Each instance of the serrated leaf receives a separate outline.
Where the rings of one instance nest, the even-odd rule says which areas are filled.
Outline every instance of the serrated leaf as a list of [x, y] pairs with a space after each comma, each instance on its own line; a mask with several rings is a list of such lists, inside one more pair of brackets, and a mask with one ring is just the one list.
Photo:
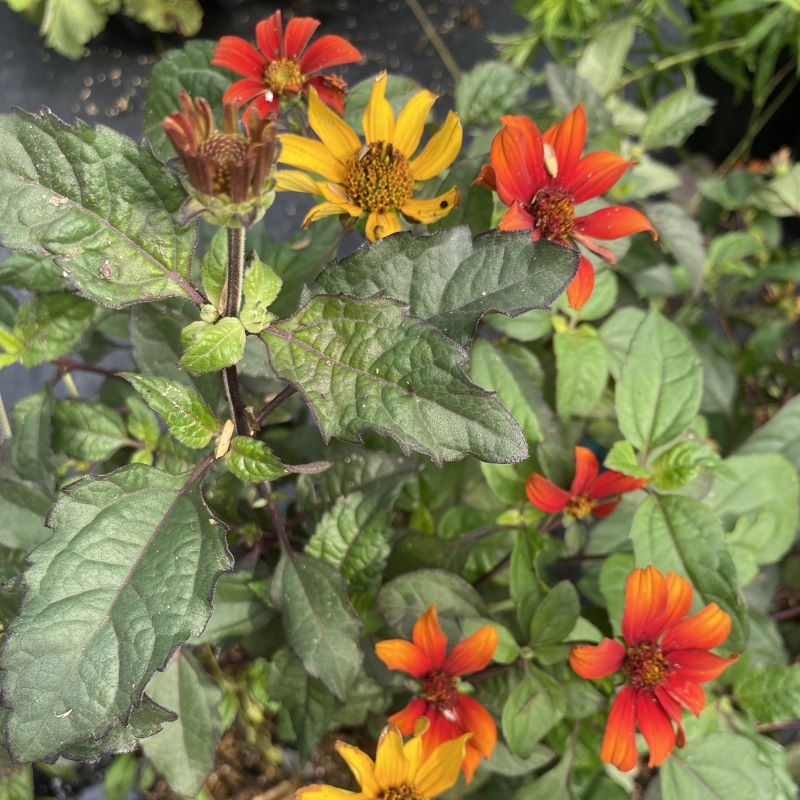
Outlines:
[[626, 439], [639, 450], [647, 450], [669, 442], [685, 430], [698, 411], [702, 394], [702, 373], [698, 356], [682, 331], [655, 311], [651, 311], [638, 327], [630, 344], [616, 389], [616, 408], [620, 428]]
[[242, 480], [252, 482], [270, 481], [289, 474], [290, 470], [274, 455], [267, 445], [260, 441], [247, 436], [236, 436], [231, 440], [230, 448], [225, 457], [225, 464], [228, 470]]
[[396, 302], [382, 298], [362, 299], [316, 296], [290, 319], [270, 325], [261, 335], [267, 345], [275, 374], [297, 386], [309, 400], [323, 436], [358, 440], [365, 429], [374, 429], [397, 440], [403, 448], [428, 454], [437, 464], [472, 454], [485, 461], [505, 463], [523, 459], [528, 451], [518, 424], [498, 402], [469, 381], [462, 370], [464, 352], [432, 328], [407, 317]]
[[699, 441], [684, 441], [675, 445], [660, 455], [653, 464], [652, 471], [652, 481], [656, 487], [669, 491], [685, 487], [692, 482], [703, 469], [713, 473], [717, 471], [725, 471], [721, 457], [706, 444]]
[[645, 478], [649, 476], [649, 470], [640, 467], [634, 450], [631, 444], [625, 441], [620, 441], [613, 444], [603, 463], [606, 468], [617, 471], [629, 476], [639, 478]]
[[511, 316], [533, 309], [547, 309], [572, 278], [577, 267], [577, 252], [546, 241], [534, 242], [527, 231], [510, 232], [490, 231], [472, 239], [468, 226], [458, 226], [427, 236], [403, 233], [364, 245], [352, 254], [328, 266], [310, 288], [313, 293], [340, 294], [366, 298], [380, 293], [409, 305], [410, 314], [429, 322], [458, 343], [468, 346], [477, 324], [487, 311], [498, 311]]
[[232, 317], [226, 317], [211, 325], [202, 323], [192, 330], [190, 341], [183, 354], [179, 363], [180, 367], [195, 374], [215, 372], [236, 363], [243, 357], [246, 340], [246, 333], [240, 319]]
[[503, 114], [512, 111], [524, 102], [530, 88], [530, 82], [526, 76], [509, 64], [498, 61], [481, 62], [462, 75], [457, 84], [455, 95], [455, 106], [463, 125], [467, 126], [475, 124], [496, 124], [497, 119]]
[[523, 677], [509, 695], [502, 712], [502, 728], [505, 739], [512, 753], [522, 758], [530, 756], [537, 744], [563, 717], [566, 705], [563, 690], [555, 679], [543, 671], [532, 668]]
[[537, 606], [532, 618], [530, 626], [530, 644], [535, 647], [560, 643], [565, 640], [573, 629], [580, 615], [580, 601], [575, 587], [568, 581], [561, 581], [548, 592]]
[[48, 485], [52, 480], [53, 474], [51, 434], [51, 417], [53, 409], [53, 397], [48, 389], [17, 401], [12, 410], [11, 462], [17, 474], [25, 480], [40, 481]]
[[211, 441], [212, 436], [219, 432], [221, 424], [201, 397], [192, 388], [160, 378], [127, 372], [122, 372], [121, 376], [127, 379], [153, 410], [161, 416], [173, 436], [188, 447], [203, 448]]
[[708, 120], [713, 113], [714, 101], [698, 93], [693, 88], [685, 87], [663, 97], [649, 112], [641, 137], [641, 144], [647, 149], [655, 149], [671, 146], [676, 147], [682, 145], [693, 131]]
[[131, 444], [123, 418], [119, 413], [101, 404], [75, 399], [65, 399], [56, 401], [52, 414], [53, 432], [53, 446], [56, 452], [62, 453], [73, 458], [90, 461], [100, 461], [107, 458], [120, 448]]
[[46, 5], [41, 21], [40, 32], [45, 39], [46, 44], [65, 57], [75, 60], [79, 59], [83, 53], [86, 43], [105, 28], [110, 8], [93, 0], [50, 0]]
[[61, 270], [51, 257], [33, 253], [11, 252], [0, 264], [0, 285], [10, 286], [38, 293], [57, 292], [66, 288], [66, 283]]
[[258, 333], [276, 316], [267, 310], [278, 296], [281, 290], [282, 282], [272, 268], [255, 256], [248, 267], [243, 280], [244, 300], [240, 313], [240, 317], [247, 331], [253, 333]]
[[636, 563], [640, 567], [655, 565], [664, 573], [673, 571], [689, 579], [695, 588], [695, 608], [714, 601], [731, 616], [732, 628], [725, 646], [737, 651], [745, 645], [747, 626], [746, 609], [739, 593], [735, 567], [726, 548], [722, 526], [716, 515], [705, 506], [691, 498], [674, 495], [662, 497], [649, 496], [639, 506], [634, 517], [631, 533]]
[[757, 721], [763, 723], [775, 722], [800, 718], [800, 664], [785, 665], [773, 664], [758, 664], [750, 667], [734, 685], [734, 695], [737, 702]]
[[106, 476], [84, 478], [70, 485], [47, 519], [54, 535], [36, 550], [25, 576], [27, 591], [0, 658], [5, 673], [2, 694], [4, 706], [9, 709], [6, 726], [9, 750], [20, 761], [51, 759], [74, 744], [106, 735], [117, 721], [126, 722], [133, 708], [140, 703], [147, 682], [182, 642], [201, 631], [210, 613], [210, 600], [217, 575], [231, 565], [220, 526], [212, 524], [197, 484], [189, 483], [186, 475], [175, 476], [135, 463]]
[[83, 123], [70, 127], [45, 109], [37, 116], [18, 111], [0, 118], [0, 238], [8, 248], [50, 254], [83, 296], [112, 309], [169, 296], [193, 297], [188, 279], [196, 235], [194, 226], [179, 228], [174, 218], [186, 195], [176, 176], [166, 170], [147, 148], [104, 126], [90, 127]]
[[287, 642], [302, 662], [307, 672], [322, 681], [337, 697], [344, 700], [356, 679], [364, 657], [359, 645], [359, 632], [362, 623], [351, 606], [342, 578], [332, 566], [315, 558], [295, 553], [291, 558], [284, 555], [273, 577], [271, 592], [273, 602], [282, 612]]
[[7, 479], [0, 479], [0, 517], [3, 521], [0, 531], [0, 545], [8, 548], [17, 549], [28, 552], [51, 536], [44, 524], [45, 518], [52, 504], [52, 499], [35, 485]]
[[557, 363], [556, 388], [556, 405], [559, 416], [564, 419], [574, 416], [584, 417], [591, 415], [602, 395], [608, 381], [608, 359], [605, 346], [593, 329], [583, 326], [577, 329], [556, 333], [552, 339]]
[[124, 0], [124, 9], [126, 14], [146, 25], [152, 30], [167, 33], [176, 33], [185, 37], [195, 36], [199, 31], [203, 20], [203, 9], [197, 0], [140, 0]]
[[177, 794], [190, 797], [196, 796], [214, 765], [216, 745], [222, 733], [219, 708], [222, 697], [221, 690], [202, 668], [188, 650], [180, 649], [164, 671], [156, 673], [150, 681], [147, 691], [156, 702], [178, 713], [178, 720], [166, 723], [160, 732], [142, 742], [143, 752]]

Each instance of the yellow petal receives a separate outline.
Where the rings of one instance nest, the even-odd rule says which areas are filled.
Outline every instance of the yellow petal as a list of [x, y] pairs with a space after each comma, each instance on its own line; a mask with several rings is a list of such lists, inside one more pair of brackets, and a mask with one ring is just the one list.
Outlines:
[[393, 144], [409, 159], [414, 153], [418, 146], [424, 130], [425, 121], [430, 110], [437, 97], [428, 90], [423, 90], [414, 95], [408, 102], [401, 112], [398, 117], [393, 140]]
[[398, 730], [392, 726], [388, 726], [382, 733], [378, 741], [375, 768], [375, 776], [381, 790], [400, 787], [408, 783], [413, 776], [410, 772], [410, 764], [405, 755], [402, 736]]
[[420, 767], [417, 773], [414, 787], [419, 794], [427, 798], [432, 798], [448, 789], [456, 782], [461, 766], [465, 750], [465, 745], [471, 734], [467, 734], [458, 738], [443, 743], [435, 749]]
[[315, 180], [307, 173], [295, 170], [282, 170], [277, 172], [276, 177], [276, 191], [289, 191], [304, 192], [317, 195], [321, 193]]
[[327, 785], [313, 785], [296, 790], [295, 799], [298, 800], [360, 800], [361, 796], [349, 791], [344, 790]]
[[462, 140], [462, 128], [458, 115], [450, 110], [443, 126], [429, 141], [418, 157], [410, 163], [411, 170], [415, 180], [426, 180], [438, 174], [452, 163], [460, 151]]
[[391, 106], [384, 96], [387, 79], [387, 72], [382, 72], [374, 82], [370, 98], [363, 116], [363, 126], [367, 143], [381, 141], [389, 143], [393, 141], [395, 126], [394, 114]]
[[[415, 735], [408, 740], [404, 745], [404, 752], [409, 764], [409, 773], [412, 784], [423, 759], [423, 738], [419, 730]], [[419, 719], [425, 722], [423, 728], [427, 727], [428, 720], [424, 717]], [[416, 727], [419, 727], [419, 720], [418, 723]]]
[[372, 211], [369, 216], [367, 221], [366, 230], [367, 238], [371, 241], [376, 241], [400, 230], [400, 220], [395, 212], [384, 212]]
[[322, 202], [312, 207], [306, 215], [302, 223], [304, 229], [314, 222], [326, 217], [339, 214], [348, 213], [342, 206], [337, 203], [329, 202]]
[[452, 187], [449, 191], [434, 198], [426, 199], [418, 199], [410, 198], [400, 207], [400, 211], [410, 220], [427, 224], [432, 223], [448, 214], [459, 204], [460, 194], [457, 187]]
[[319, 181], [315, 184], [317, 193], [321, 194], [327, 200], [338, 205], [344, 210], [352, 216], [356, 217], [360, 216], [362, 211], [360, 207], [351, 201], [341, 186], [330, 182]]
[[338, 740], [335, 745], [338, 753], [345, 761], [359, 784], [364, 794], [377, 796], [381, 788], [375, 777], [375, 764], [369, 756], [358, 748], [354, 746]]
[[321, 142], [294, 134], [282, 134], [280, 138], [281, 146], [278, 162], [310, 171], [320, 175], [329, 180], [340, 183], [345, 177], [345, 165]]
[[344, 164], [360, 149], [361, 145], [359, 138], [350, 126], [332, 110], [320, 100], [313, 87], [309, 92], [309, 100], [308, 113], [310, 126], [336, 158]]

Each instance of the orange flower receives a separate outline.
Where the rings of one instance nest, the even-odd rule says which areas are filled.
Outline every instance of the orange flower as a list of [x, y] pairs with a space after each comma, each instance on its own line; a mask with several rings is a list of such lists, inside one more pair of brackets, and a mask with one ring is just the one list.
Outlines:
[[415, 623], [411, 642], [399, 639], [387, 640], [378, 643], [375, 648], [376, 654], [389, 668], [409, 673], [420, 682], [422, 696], [413, 700], [401, 711], [389, 717], [389, 723], [396, 725], [403, 734], [413, 733], [418, 719], [426, 717], [429, 725], [422, 735], [423, 749], [427, 756], [443, 743], [471, 732], [472, 736], [467, 742], [462, 766], [467, 782], [471, 780], [474, 771], [481, 757], [490, 758], [496, 743], [496, 724], [484, 706], [458, 690], [456, 678], [485, 668], [491, 660], [497, 647], [497, 631], [492, 625], [485, 626], [454, 646], [448, 656], [447, 649], [448, 639], [439, 624], [435, 608], [431, 606]]
[[598, 646], [574, 646], [568, 659], [575, 672], [585, 678], [598, 679], [622, 670], [627, 685], [620, 690], [612, 704], [601, 750], [601, 758], [624, 771], [632, 770], [638, 759], [635, 740], [635, 727], [639, 728], [650, 750], [649, 767], [659, 766], [676, 745], [682, 748], [686, 739], [681, 724], [682, 707], [698, 716], [705, 703], [705, 694], [700, 684], [718, 677], [738, 657], [724, 658], [707, 652], [723, 643], [730, 633], [731, 621], [728, 614], [712, 603], [695, 615], [687, 617], [692, 604], [692, 586], [686, 579], [674, 573], [663, 576], [655, 567], [636, 569], [627, 578], [622, 632], [627, 648], [617, 641], [606, 638]]
[[592, 514], [601, 517], [607, 516], [614, 510], [621, 500], [620, 495], [640, 488], [646, 484], [646, 480], [634, 478], [610, 469], [599, 474], [599, 464], [593, 452], [586, 447], [575, 446], [576, 472], [569, 491], [560, 488], [539, 473], [531, 473], [526, 484], [526, 491], [528, 498], [533, 505], [546, 512], [554, 512], [565, 511], [575, 517], [582, 518]]
[[[649, 230], [654, 239], [658, 237], [647, 217], [635, 209], [623, 206], [607, 207], [584, 216], [575, 216], [575, 206], [608, 191], [634, 163], [608, 151], [596, 151], [581, 157], [586, 137], [586, 122], [583, 104], [579, 104], [565, 119], [542, 134], [531, 120], [522, 116], [502, 116], [503, 127], [491, 143], [490, 164], [484, 166], [475, 182], [494, 190], [509, 208], [499, 224], [501, 230], [530, 229], [535, 240], [542, 238], [566, 244], [568, 239], [578, 242], [611, 264], [615, 263], [615, 254], [592, 239], [614, 239]], [[588, 300], [594, 286], [594, 269], [588, 258], [581, 256], [578, 271], [567, 290], [570, 305], [577, 310]]]

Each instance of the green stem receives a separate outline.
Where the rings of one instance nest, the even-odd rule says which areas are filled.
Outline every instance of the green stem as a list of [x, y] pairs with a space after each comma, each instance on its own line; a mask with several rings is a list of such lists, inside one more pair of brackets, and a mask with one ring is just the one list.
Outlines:
[[[227, 228], [228, 248], [228, 268], [225, 316], [232, 317], [238, 317], [241, 308], [244, 261], [245, 228]], [[223, 368], [223, 381], [237, 435], [250, 435], [249, 427], [240, 388], [236, 364]]]

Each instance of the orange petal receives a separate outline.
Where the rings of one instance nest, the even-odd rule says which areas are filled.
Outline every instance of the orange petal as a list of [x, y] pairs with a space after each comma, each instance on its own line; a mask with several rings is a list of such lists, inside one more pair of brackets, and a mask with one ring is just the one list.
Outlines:
[[613, 764], [623, 771], [629, 771], [635, 767], [638, 759], [635, 737], [635, 702], [636, 692], [629, 686], [624, 686], [613, 702], [606, 727], [601, 750], [601, 760]]
[[660, 765], [675, 747], [675, 733], [671, 721], [652, 694], [645, 692], [638, 692], [636, 698], [636, 720], [650, 751], [648, 766], [652, 767]]
[[452, 675], [458, 676], [479, 671], [485, 668], [491, 660], [497, 647], [498, 637], [496, 629], [491, 624], [481, 628], [465, 639], [459, 642], [453, 647], [444, 664], [444, 669]]
[[524, 203], [530, 202], [538, 189], [545, 185], [543, 161], [543, 146], [540, 133], [533, 122], [523, 117], [503, 117], [504, 126], [494, 139], [490, 151], [491, 164], [494, 169], [498, 195], [505, 205], [511, 206], [515, 200]]
[[597, 476], [599, 469], [599, 465], [596, 457], [590, 449], [580, 446], [575, 447], [576, 472], [571, 485], [571, 494], [574, 496], [584, 494]]
[[432, 670], [434, 665], [425, 653], [417, 646], [405, 640], [395, 639], [381, 641], [375, 645], [375, 653], [386, 665], [389, 669], [407, 672], [416, 678], [420, 678]]
[[578, 165], [585, 143], [586, 135], [586, 120], [583, 103], [579, 103], [561, 122], [554, 125], [543, 134], [543, 141], [553, 147], [557, 162], [557, 175], [559, 183], [563, 186], [568, 188]]
[[668, 629], [687, 614], [691, 608], [693, 595], [692, 585], [686, 578], [671, 571], [666, 577], [667, 587], [667, 600], [663, 615], [658, 621], [657, 628], [654, 635], [657, 640], [663, 632]]
[[590, 679], [598, 679], [614, 673], [620, 669], [626, 654], [625, 648], [616, 640], [605, 638], [597, 645], [581, 645], [573, 647], [569, 655], [569, 663], [573, 670], [582, 677]]
[[475, 770], [481, 759], [481, 752], [473, 745], [471, 741], [468, 741], [465, 748], [464, 758], [462, 762], [462, 768], [465, 778], [465, 783], [470, 783], [472, 779]]
[[665, 634], [662, 644], [663, 650], [690, 649], [709, 650], [718, 646], [726, 640], [730, 632], [731, 626], [731, 617], [715, 603], [711, 603], [698, 613], [673, 625]]
[[495, 747], [497, 739], [496, 723], [491, 715], [483, 705], [469, 696], [462, 694], [459, 699], [458, 717], [465, 732], [472, 732], [472, 737], [469, 741], [469, 745], [474, 746], [486, 759], [490, 758]]
[[587, 302], [592, 293], [595, 281], [595, 274], [593, 265], [589, 259], [581, 254], [577, 272], [567, 287], [566, 293], [571, 308], [578, 310]]
[[439, 624], [435, 606], [430, 606], [418, 619], [414, 626], [412, 638], [417, 648], [424, 653], [433, 668], [441, 668], [444, 662], [447, 643], [447, 637]]
[[613, 470], [607, 470], [599, 475], [589, 491], [588, 496], [593, 499], [602, 499], [612, 496], [637, 490], [646, 484], [646, 479], [634, 478]]
[[649, 231], [654, 239], [658, 238], [657, 234], [650, 221], [641, 211], [625, 206], [608, 206], [585, 216], [580, 217], [575, 220], [575, 229], [585, 236], [606, 240], [611, 239], [616, 239], [644, 231]]
[[668, 661], [674, 669], [676, 678], [692, 682], [705, 682], [715, 679], [729, 666], [736, 661], [738, 657], [724, 658], [702, 650], [674, 650], [665, 654]]
[[505, 213], [498, 224], [498, 228], [505, 231], [520, 230], [534, 230], [534, 222], [532, 216], [515, 200]]
[[424, 742], [424, 751], [426, 756], [432, 752], [441, 744], [445, 742], [459, 737], [466, 732], [461, 727], [458, 723], [448, 718], [436, 707], [431, 707], [427, 715], [430, 724], [422, 735]]
[[496, 177], [493, 167], [489, 164], [484, 164], [481, 168], [476, 178], [472, 181], [472, 185], [477, 185], [482, 186], [492, 191], [496, 191]]
[[563, 511], [567, 504], [571, 499], [571, 494], [552, 483], [542, 475], [537, 473], [532, 473], [528, 478], [526, 484], [526, 493], [529, 500], [535, 507], [547, 512], [554, 512]]
[[652, 565], [644, 569], [637, 568], [631, 572], [626, 581], [625, 603], [622, 624], [622, 632], [625, 640], [631, 647], [643, 641], [654, 642], [652, 634], [666, 607], [667, 593], [666, 581], [661, 573]]
[[416, 724], [420, 718], [425, 716], [429, 705], [422, 699], [416, 698], [410, 702], [400, 711], [388, 717], [388, 722], [396, 727], [405, 735], [409, 735], [414, 733]]
[[669, 677], [663, 685], [663, 689], [669, 696], [696, 716], [700, 714], [705, 704], [705, 692], [700, 684], [684, 680], [676, 675]]
[[577, 163], [571, 176], [570, 185], [565, 187], [571, 193], [576, 204], [581, 203], [589, 199], [603, 194], [616, 184], [627, 169], [636, 162], [627, 160], [616, 154], [606, 151], [596, 151], [588, 154]]

